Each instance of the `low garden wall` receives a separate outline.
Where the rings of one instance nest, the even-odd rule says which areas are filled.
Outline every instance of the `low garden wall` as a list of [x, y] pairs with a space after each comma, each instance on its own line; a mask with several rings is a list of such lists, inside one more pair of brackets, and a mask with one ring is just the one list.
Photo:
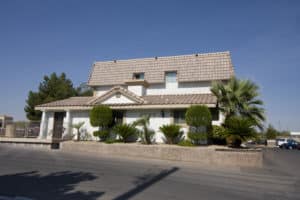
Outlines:
[[262, 163], [263, 159], [261, 150], [239, 150], [223, 149], [211, 147], [185, 147], [169, 145], [154, 145], [130, 144], [124, 144], [120, 143], [108, 144], [96, 142], [77, 142], [69, 141], [61, 143], [61, 150], [76, 153], [76, 152], [83, 153], [83, 152], [94, 155], [117, 156], [133, 157], [148, 158], [164, 160], [182, 161], [191, 162], [195, 162], [199, 164], [219, 166], [251, 167], [262, 167]]

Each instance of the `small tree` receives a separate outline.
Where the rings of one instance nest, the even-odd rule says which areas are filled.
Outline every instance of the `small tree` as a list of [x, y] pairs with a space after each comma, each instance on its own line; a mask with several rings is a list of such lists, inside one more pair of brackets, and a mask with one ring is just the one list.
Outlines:
[[164, 134], [165, 138], [165, 143], [170, 144], [176, 144], [183, 140], [183, 136], [184, 132], [179, 129], [182, 128], [178, 125], [172, 124], [168, 125], [164, 125], [159, 128], [162, 133]]
[[153, 142], [153, 137], [155, 133], [152, 129], [149, 129], [149, 124], [150, 116], [148, 115], [144, 115], [146, 116], [143, 116], [139, 119], [134, 122], [133, 125], [136, 126], [142, 126], [141, 137], [142, 143], [148, 144], [152, 144]]
[[112, 111], [108, 106], [101, 105], [93, 108], [90, 113], [90, 122], [92, 126], [100, 128], [96, 131], [94, 132], [94, 136], [96, 136], [100, 138], [102, 140], [106, 140], [109, 134], [108, 128], [110, 124], [111, 124], [113, 120], [113, 116]]
[[240, 146], [242, 142], [248, 140], [246, 139], [255, 138], [256, 136], [256, 132], [254, 127], [256, 126], [256, 122], [248, 118], [239, 116], [232, 116], [234, 117], [227, 118], [224, 125], [228, 132], [227, 140], [227, 144], [232, 147], [240, 147]]
[[205, 141], [207, 142], [208, 135], [208, 131], [210, 131], [211, 127], [212, 120], [212, 116], [207, 106], [201, 105], [197, 105], [193, 106], [190, 106], [187, 110], [185, 117], [186, 122], [190, 127], [190, 129], [188, 135], [194, 144], [198, 144], [203, 143], [200, 141]]
[[77, 141], [80, 141], [81, 134], [80, 129], [84, 124], [86, 122], [80, 122], [76, 124], [73, 124], [72, 127], [73, 129], [74, 127], [77, 131]]
[[278, 131], [270, 124], [267, 129], [266, 132], [266, 139], [276, 139], [277, 134], [278, 136]]

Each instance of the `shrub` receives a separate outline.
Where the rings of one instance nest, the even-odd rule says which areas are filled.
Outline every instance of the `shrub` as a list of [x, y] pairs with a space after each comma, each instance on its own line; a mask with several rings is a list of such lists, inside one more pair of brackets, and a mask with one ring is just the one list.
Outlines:
[[211, 114], [207, 106], [200, 105], [196, 105], [194, 106], [190, 106], [187, 110], [185, 116], [186, 123], [190, 126], [196, 127], [200, 127], [204, 126], [207, 127], [211, 126], [212, 118]]
[[188, 132], [188, 136], [193, 144], [197, 145], [202, 144], [206, 144], [207, 142], [208, 137], [207, 133], [199, 132], [190, 132], [192, 131]]
[[97, 130], [99, 131], [94, 131], [93, 134], [95, 137], [99, 137], [100, 140], [103, 141], [107, 140], [109, 137], [109, 130]]
[[144, 128], [143, 130], [139, 132], [139, 136], [141, 140], [141, 143], [146, 144], [150, 144], [154, 143], [154, 139], [155, 131], [151, 129], [147, 128], [146, 133]]
[[137, 138], [139, 131], [134, 125], [130, 124], [117, 124], [113, 129], [114, 133], [116, 133], [120, 138], [123, 142], [132, 142], [137, 140]]
[[154, 141], [154, 136], [155, 132], [147, 126], [149, 126], [150, 115], [145, 115], [140, 118], [133, 123], [134, 126], [141, 126], [142, 128], [142, 130], [140, 132], [140, 136], [142, 143], [147, 144], [152, 144]]
[[194, 106], [190, 106], [187, 110], [186, 114], [185, 115], [185, 119], [190, 128], [188, 135], [188, 136], [193, 144], [202, 144], [207, 143], [208, 139], [208, 133], [210, 133], [212, 120], [212, 116], [210, 111], [207, 106], [200, 105], [196, 105]]
[[211, 135], [213, 143], [216, 144], [225, 145], [226, 143], [226, 138], [228, 134], [226, 128], [222, 127], [224, 126], [219, 126], [213, 125], [212, 128], [212, 133]]
[[181, 146], [191, 147], [196, 146], [189, 140], [183, 140], [179, 142], [178, 145]]
[[256, 132], [254, 128], [256, 124], [254, 121], [248, 118], [237, 116], [232, 116], [234, 117], [227, 118], [225, 121], [224, 125], [225, 127], [228, 131], [228, 135], [226, 139], [227, 139], [227, 144], [232, 147], [240, 147], [241, 142], [251, 138], [255, 138], [256, 136]]
[[279, 132], [271, 125], [269, 125], [266, 131], [266, 138], [269, 139], [276, 139], [277, 135], [279, 135]]
[[107, 106], [100, 105], [102, 106], [97, 106], [93, 108], [90, 112], [90, 122], [92, 126], [97, 127], [99, 128], [98, 132], [94, 133], [94, 136], [98, 136], [102, 141], [106, 140], [108, 138], [109, 134], [108, 126], [112, 123], [113, 119], [113, 117], [112, 110]]
[[77, 123], [72, 125], [72, 128], [75, 128], [77, 132], [77, 141], [80, 141], [81, 137], [81, 130], [80, 132], [81, 127], [86, 123], [84, 122], [79, 122]]
[[90, 112], [90, 122], [92, 126], [97, 127], [103, 127], [101, 128], [107, 127], [111, 124], [113, 120], [112, 110], [107, 106], [100, 105], [102, 106], [97, 106], [93, 108]]
[[179, 125], [171, 124], [169, 125], [164, 125], [159, 128], [162, 133], [164, 134], [165, 138], [165, 143], [170, 144], [176, 144], [182, 140], [183, 138], [183, 131], [180, 131], [180, 127], [181, 128]]

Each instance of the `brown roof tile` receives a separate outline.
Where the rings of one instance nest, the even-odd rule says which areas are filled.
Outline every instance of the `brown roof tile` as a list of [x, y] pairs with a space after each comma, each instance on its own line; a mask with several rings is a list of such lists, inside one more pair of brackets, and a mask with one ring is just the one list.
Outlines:
[[229, 52], [219, 52], [217, 53], [195, 54], [189, 55], [173, 56], [153, 58], [147, 58], [123, 60], [98, 62], [94, 63], [89, 79], [88, 83], [90, 86], [113, 85], [122, 85], [127, 80], [132, 79], [132, 73], [145, 72], [145, 79], [150, 83], [164, 83], [164, 75], [166, 71], [177, 71], [179, 82], [201, 81], [218, 80], [226, 80], [233, 76], [234, 72]]
[[[184, 94], [180, 95], [150, 95], [139, 97], [145, 101], [142, 103], [137, 102], [136, 104], [131, 104], [134, 105], [154, 105], [187, 104], [216, 104], [217, 102], [216, 98], [214, 95], [210, 94]], [[37, 106], [37, 108], [48, 107], [53, 107], [74, 106], [93, 106], [95, 105], [93, 100], [97, 100], [97, 97], [70, 97], [72, 98], [52, 102], [44, 104]], [[124, 105], [129, 105], [127, 104], [113, 104], [117, 106]]]

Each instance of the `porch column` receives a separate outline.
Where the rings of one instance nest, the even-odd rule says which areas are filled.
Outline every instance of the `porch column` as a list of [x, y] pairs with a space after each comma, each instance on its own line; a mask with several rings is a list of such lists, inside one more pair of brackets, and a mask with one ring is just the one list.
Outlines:
[[46, 139], [47, 135], [47, 130], [48, 122], [47, 115], [46, 111], [43, 111], [42, 113], [42, 117], [40, 125], [40, 128], [39, 139]]
[[71, 125], [72, 127], [71, 119], [71, 111], [69, 110], [66, 111], [66, 116], [65, 120], [66, 120], [65, 124], [66, 126], [65, 135], [70, 134], [72, 130], [72, 129]]

